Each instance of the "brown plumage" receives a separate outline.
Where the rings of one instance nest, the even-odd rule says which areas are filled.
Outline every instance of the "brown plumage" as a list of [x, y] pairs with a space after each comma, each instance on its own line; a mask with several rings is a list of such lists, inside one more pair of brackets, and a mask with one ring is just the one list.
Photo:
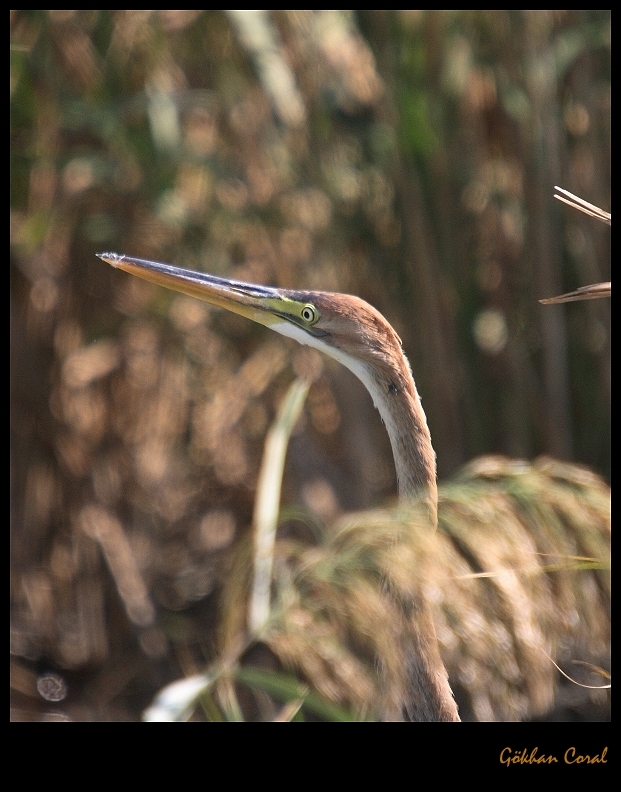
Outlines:
[[[434, 626], [430, 592], [439, 592], [442, 582], [433, 580], [425, 561], [431, 547], [439, 554], [446, 553], [446, 574], [456, 574], [449, 547], [437, 538], [437, 496], [435, 457], [425, 416], [399, 337], [381, 314], [361, 299], [347, 295], [271, 289], [186, 271], [168, 265], [110, 254], [100, 255], [113, 266], [243, 315], [325, 353], [349, 368], [364, 383], [381, 415], [391, 440], [401, 500], [407, 510], [398, 524], [380, 519], [378, 525], [356, 525], [354, 531], [341, 527], [328, 549], [293, 559], [297, 571], [293, 585], [277, 588], [287, 601], [264, 638], [281, 659], [299, 667], [327, 697], [339, 698], [327, 680], [332, 676], [337, 688], [347, 688], [347, 679], [366, 678], [361, 664], [345, 650], [332, 654], [328, 647], [355, 635], [355, 642], [379, 672], [375, 696], [376, 708], [384, 720], [460, 721]], [[303, 612], [290, 603], [306, 591]], [[296, 642], [296, 612], [306, 625]], [[327, 657], [332, 657], [332, 672], [326, 676], [321, 673]], [[355, 683], [346, 699], [356, 704]], [[510, 536], [504, 537], [507, 548], [513, 544]], [[362, 615], [356, 603], [366, 602]], [[462, 544], [465, 539], [455, 536], [452, 541]], [[493, 512], [489, 530], [495, 531]], [[336, 591], [339, 601], [329, 599]], [[417, 566], [421, 576], [412, 573]]]

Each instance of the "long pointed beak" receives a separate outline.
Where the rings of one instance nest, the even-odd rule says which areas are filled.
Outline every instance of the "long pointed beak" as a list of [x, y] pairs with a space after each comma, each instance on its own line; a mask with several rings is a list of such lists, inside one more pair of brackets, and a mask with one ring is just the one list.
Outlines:
[[158, 262], [139, 259], [113, 253], [102, 253], [97, 256], [112, 266], [153, 283], [202, 300], [215, 306], [229, 310], [268, 327], [282, 320], [278, 315], [278, 303], [283, 300], [277, 289], [247, 284], [181, 268]]

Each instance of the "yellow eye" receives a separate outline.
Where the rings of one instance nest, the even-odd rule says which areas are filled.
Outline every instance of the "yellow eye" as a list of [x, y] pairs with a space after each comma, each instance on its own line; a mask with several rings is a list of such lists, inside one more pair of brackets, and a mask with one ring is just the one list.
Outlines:
[[301, 316], [304, 321], [310, 325], [312, 325], [316, 323], [320, 317], [319, 313], [315, 307], [311, 304], [307, 304], [302, 308], [301, 312]]

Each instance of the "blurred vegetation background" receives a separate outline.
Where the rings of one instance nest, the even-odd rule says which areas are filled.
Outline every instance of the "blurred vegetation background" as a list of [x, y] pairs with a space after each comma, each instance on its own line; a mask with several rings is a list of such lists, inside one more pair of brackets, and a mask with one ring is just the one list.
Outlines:
[[531, 458], [542, 453], [584, 464], [610, 478], [610, 300], [541, 307], [536, 300], [610, 277], [610, 229], [552, 199], [557, 184], [610, 212], [610, 11], [104, 11], [11, 11], [11, 304], [11, 430], [12, 676], [14, 719], [136, 720], [163, 683], [198, 670], [213, 657], [219, 586], [230, 568], [232, 549], [249, 525], [264, 436], [286, 389], [297, 373], [314, 379], [288, 458], [282, 502], [310, 522], [331, 520], [344, 510], [371, 506], [395, 495], [396, 484], [389, 442], [368, 395], [347, 370], [239, 317], [148, 285], [105, 266], [94, 253], [110, 250], [257, 283], [355, 293], [376, 306], [397, 329], [412, 366], [437, 452], [440, 479], [479, 453]]

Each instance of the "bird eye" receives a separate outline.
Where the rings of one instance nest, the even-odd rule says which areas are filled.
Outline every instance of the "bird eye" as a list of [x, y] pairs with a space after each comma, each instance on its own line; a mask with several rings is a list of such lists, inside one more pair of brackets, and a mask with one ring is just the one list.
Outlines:
[[318, 321], [319, 317], [319, 313], [313, 305], [308, 304], [303, 307], [301, 311], [301, 316], [303, 320], [309, 324], [314, 324]]

